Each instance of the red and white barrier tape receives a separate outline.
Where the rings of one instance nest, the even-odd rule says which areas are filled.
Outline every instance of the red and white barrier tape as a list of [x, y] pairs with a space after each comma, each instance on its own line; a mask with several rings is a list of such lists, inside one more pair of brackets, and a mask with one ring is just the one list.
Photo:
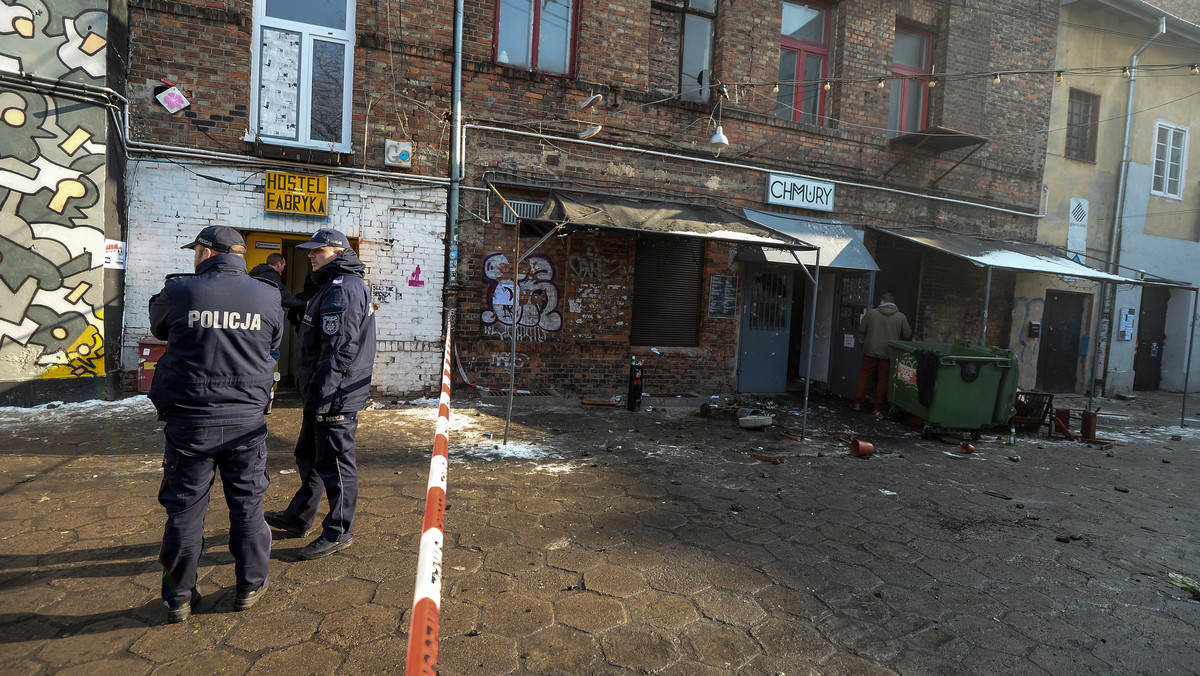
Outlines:
[[448, 431], [450, 413], [451, 371], [451, 344], [452, 312], [446, 322], [446, 338], [439, 409], [427, 488], [427, 497], [418, 558], [416, 579], [408, 642], [406, 676], [437, 675], [438, 635], [442, 578], [442, 559], [448, 462]]

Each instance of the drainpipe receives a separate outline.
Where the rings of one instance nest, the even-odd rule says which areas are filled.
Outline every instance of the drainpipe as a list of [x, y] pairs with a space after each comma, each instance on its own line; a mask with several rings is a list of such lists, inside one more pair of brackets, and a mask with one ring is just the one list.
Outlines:
[[446, 281], [448, 286], [456, 285], [458, 262], [458, 229], [457, 216], [459, 211], [460, 187], [463, 172], [462, 151], [463, 130], [462, 125], [462, 80], [464, 0], [455, 0], [454, 9], [451, 125], [448, 172], [449, 183], [447, 205], [447, 244], [448, 256]]
[[[1131, 59], [1127, 106], [1125, 121], [1121, 163], [1119, 169], [1117, 204], [1110, 244], [1108, 272], [1115, 275], [1119, 273], [1120, 240], [1123, 228], [1123, 213], [1126, 196], [1126, 185], [1128, 169], [1132, 119], [1134, 108], [1138, 61], [1140, 56], [1153, 42], [1166, 33], [1166, 16], [1160, 17], [1157, 32], [1135, 51]], [[1104, 305], [1111, 310], [1115, 299], [1116, 284], [1109, 281], [1104, 295], [1106, 299]], [[1089, 408], [1095, 389], [1096, 374], [1093, 369], [1092, 378], [1092, 386], [1089, 393]], [[1097, 330], [1093, 335], [1098, 333], [1099, 322], [1105, 314], [1102, 307], [1102, 312], [1098, 314]], [[1109, 339], [1110, 345], [1112, 333], [1110, 326]]]

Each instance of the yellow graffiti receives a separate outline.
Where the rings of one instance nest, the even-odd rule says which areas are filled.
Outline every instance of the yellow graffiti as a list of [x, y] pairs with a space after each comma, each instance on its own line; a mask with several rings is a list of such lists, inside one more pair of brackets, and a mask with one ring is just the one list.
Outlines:
[[60, 214], [65, 210], [67, 201], [72, 198], [82, 197], [86, 195], [86, 188], [80, 181], [73, 179], [64, 179], [58, 183], [55, 194], [49, 203], [48, 208]]
[[106, 46], [106, 42], [105, 38], [94, 33], [89, 33], [80, 47], [81, 51], [90, 56], [94, 55]]
[[79, 301], [87, 291], [91, 289], [92, 285], [86, 282], [81, 282], [76, 286], [66, 298], [67, 301], [73, 304], [79, 303]]
[[81, 146], [92, 138], [92, 134], [81, 128], [76, 128], [72, 134], [60, 144], [60, 148], [69, 155], [73, 155]]
[[54, 378], [89, 377], [105, 375], [104, 352], [103, 340], [97, 327], [89, 325], [77, 341], [70, 348], [59, 355], [55, 355], [57, 363], [52, 365], [38, 377], [43, 379]]

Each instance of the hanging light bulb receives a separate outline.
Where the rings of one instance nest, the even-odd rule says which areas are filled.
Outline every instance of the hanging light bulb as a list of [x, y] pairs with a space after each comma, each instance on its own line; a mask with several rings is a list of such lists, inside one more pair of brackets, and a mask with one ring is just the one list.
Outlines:
[[723, 126], [718, 125], [714, 133], [710, 139], [710, 144], [718, 150], [728, 147], [729, 141], [728, 137], [723, 132]]
[[885, 80], [884, 78], [880, 78], [878, 79], [877, 88], [880, 89], [884, 89], [885, 87]]
[[1129, 78], [1131, 75], [1130, 70], [1128, 66], [1124, 66], [1123, 68], [1122, 66], [1121, 76], [1124, 78]]
[[1189, 71], [1191, 75], [1195, 75], [1200, 74], [1200, 65], [1196, 64], [1192, 64]]
[[728, 100], [730, 97], [727, 87], [725, 83], [720, 83], [718, 91], [722, 99]]
[[829, 91], [831, 88], [831, 84], [829, 80], [825, 80], [823, 87], [824, 91]]
[[775, 83], [772, 89], [772, 93], [776, 93], [775, 94], [779, 93], [779, 84]]
[[1060, 70], [1056, 72], [1055, 82], [1062, 82], [1064, 77], [1064, 72]]
[[1002, 80], [1000, 73], [996, 72], [993, 79], [993, 84], [999, 84], [1003, 81]]
[[933, 88], [937, 86], [938, 82], [938, 77], [937, 79], [936, 77], [929, 80], [928, 85], [929, 88]]

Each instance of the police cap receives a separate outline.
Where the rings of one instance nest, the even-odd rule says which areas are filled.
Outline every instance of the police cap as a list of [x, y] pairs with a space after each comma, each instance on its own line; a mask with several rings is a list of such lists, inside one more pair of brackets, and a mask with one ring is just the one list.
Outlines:
[[199, 245], [213, 250], [220, 253], [227, 253], [244, 254], [246, 250], [244, 239], [236, 230], [227, 226], [207, 226], [199, 233], [193, 241], [181, 247], [183, 249], [192, 249]]
[[312, 235], [309, 241], [296, 246], [297, 249], [311, 249], [325, 246], [349, 249], [351, 248], [347, 237], [341, 231], [331, 228], [321, 228]]

